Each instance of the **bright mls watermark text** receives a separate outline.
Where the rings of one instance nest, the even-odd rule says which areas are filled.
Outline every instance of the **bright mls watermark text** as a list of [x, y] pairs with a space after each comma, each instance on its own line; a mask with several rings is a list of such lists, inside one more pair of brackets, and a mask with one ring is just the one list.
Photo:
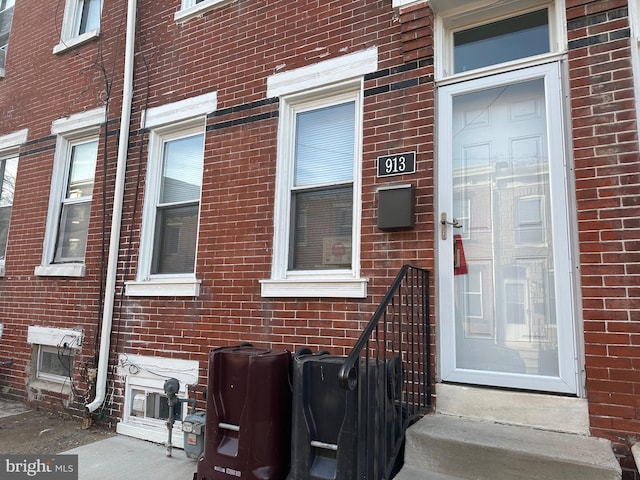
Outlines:
[[33, 479], [62, 480], [78, 480], [78, 455], [23, 455], [15, 454], [13, 455], [0, 455], [0, 480], [28, 480]]

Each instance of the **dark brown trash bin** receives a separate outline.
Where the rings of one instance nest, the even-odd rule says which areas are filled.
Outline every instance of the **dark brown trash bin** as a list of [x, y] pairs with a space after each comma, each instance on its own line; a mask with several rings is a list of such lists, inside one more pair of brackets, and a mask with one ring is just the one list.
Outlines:
[[262, 480], [280, 480], [285, 478], [289, 469], [290, 451], [291, 414], [290, 352], [256, 348], [248, 346], [218, 348], [211, 351], [209, 357], [209, 365], [204, 454], [199, 458], [195, 480], [231, 480], [235, 478]]

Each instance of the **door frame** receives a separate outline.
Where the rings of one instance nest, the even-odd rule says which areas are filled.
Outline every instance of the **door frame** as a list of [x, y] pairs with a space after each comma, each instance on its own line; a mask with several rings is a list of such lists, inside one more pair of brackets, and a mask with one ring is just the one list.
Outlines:
[[[568, 159], [565, 136], [563, 87], [560, 62], [550, 62], [544, 64], [445, 85], [438, 88], [436, 96], [438, 120], [436, 154], [437, 204], [435, 229], [438, 305], [439, 377], [443, 381], [498, 387], [579, 395], [581, 365], [579, 361], [577, 336], [578, 328], [576, 311], [575, 282], [570, 226], [573, 218], [569, 211]], [[443, 160], [452, 158], [451, 128], [452, 124], [452, 97], [502, 85], [540, 79], [544, 79], [548, 142], [546, 147], [550, 160], [549, 182], [552, 220], [554, 268], [556, 272], [564, 272], [565, 276], [560, 279], [556, 276], [555, 293], [557, 299], [556, 314], [558, 329], [559, 363], [559, 377], [554, 377], [490, 372], [456, 368], [456, 333], [454, 305], [453, 244], [453, 233], [450, 226], [446, 241], [441, 238], [440, 212], [447, 212], [450, 217], [453, 208], [452, 187], [453, 172], [451, 162]], [[561, 164], [550, 164], [555, 159], [562, 159]]]

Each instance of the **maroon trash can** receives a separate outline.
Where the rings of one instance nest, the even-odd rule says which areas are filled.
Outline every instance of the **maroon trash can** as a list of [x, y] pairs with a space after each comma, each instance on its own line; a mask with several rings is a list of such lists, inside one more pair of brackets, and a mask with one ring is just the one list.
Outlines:
[[195, 480], [229, 480], [235, 478], [262, 480], [280, 480], [285, 478], [289, 470], [290, 458], [291, 412], [290, 352], [256, 348], [252, 346], [218, 348], [210, 351], [209, 364], [204, 453], [199, 460]]

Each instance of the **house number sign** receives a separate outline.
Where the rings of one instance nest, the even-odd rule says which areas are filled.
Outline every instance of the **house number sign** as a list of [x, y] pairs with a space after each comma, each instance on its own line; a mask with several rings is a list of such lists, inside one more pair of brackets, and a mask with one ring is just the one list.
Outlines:
[[395, 154], [383, 156], [379, 156], [377, 159], [377, 177], [384, 177], [398, 175], [416, 173], [416, 156], [415, 152], [409, 152], [407, 153]]

